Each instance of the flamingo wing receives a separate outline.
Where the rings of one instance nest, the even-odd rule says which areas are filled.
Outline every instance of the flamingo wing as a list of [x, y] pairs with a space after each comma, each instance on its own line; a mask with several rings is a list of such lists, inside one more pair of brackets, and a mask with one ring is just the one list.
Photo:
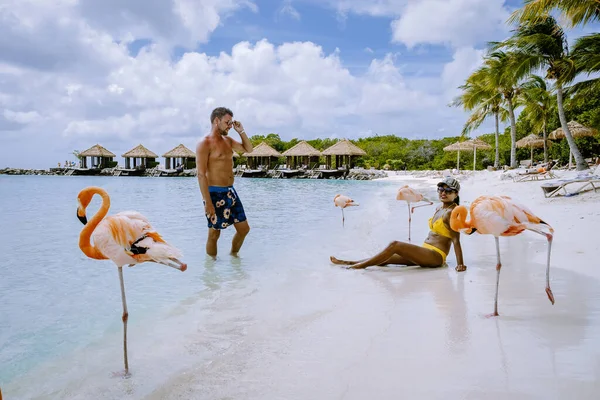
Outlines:
[[505, 202], [500, 198], [496, 196], [480, 196], [471, 204], [471, 215], [472, 223], [479, 233], [484, 234], [491, 234], [495, 236], [500, 236], [508, 230], [514, 222], [507, 210]]
[[[106, 218], [98, 225], [93, 234], [94, 245], [119, 266], [130, 264], [135, 264], [153, 260], [149, 253], [150, 248], [157, 244], [166, 245], [165, 241], [162, 238], [152, 227], [146, 218], [141, 214], [136, 212], [126, 211]], [[177, 251], [177, 257], [181, 255]]]

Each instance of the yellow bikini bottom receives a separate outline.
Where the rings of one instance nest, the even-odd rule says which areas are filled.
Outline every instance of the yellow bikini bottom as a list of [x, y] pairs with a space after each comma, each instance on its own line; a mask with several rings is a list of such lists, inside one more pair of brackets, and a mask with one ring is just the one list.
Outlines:
[[433, 250], [437, 252], [441, 255], [443, 260], [442, 264], [446, 262], [446, 259], [447, 255], [445, 252], [438, 248], [432, 245], [427, 243], [423, 243], [422, 246], [423, 247], [428, 249]]

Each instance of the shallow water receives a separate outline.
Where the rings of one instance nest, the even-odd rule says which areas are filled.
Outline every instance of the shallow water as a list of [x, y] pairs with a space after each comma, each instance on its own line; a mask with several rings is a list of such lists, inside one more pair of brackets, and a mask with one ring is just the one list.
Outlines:
[[[600, 294], [596, 280], [553, 266], [552, 283], [557, 303], [552, 307], [544, 295], [545, 241], [534, 235], [503, 239], [500, 245], [504, 255], [500, 292], [500, 319], [486, 319], [483, 315], [492, 311], [495, 276], [495, 250], [493, 238], [476, 235], [462, 240], [469, 271], [457, 275], [453, 251], [447, 259], [452, 268], [429, 270], [410, 268], [379, 268], [351, 272], [330, 265], [328, 256], [358, 258], [373, 254], [390, 241], [408, 239], [406, 205], [395, 200], [398, 182], [237, 179], [236, 186], [252, 228], [238, 259], [227, 255], [234, 230], [228, 229], [221, 235], [218, 260], [205, 257], [206, 226], [197, 180], [187, 178], [85, 177], [0, 177], [0, 219], [7, 228], [0, 230], [3, 260], [0, 266], [0, 384], [6, 399], [53, 398], [128, 398], [361, 399], [375, 392], [382, 400], [403, 395], [419, 398], [565, 398], [592, 399], [599, 388], [600, 360], [596, 339], [600, 333]], [[145, 214], [166, 240], [180, 248], [189, 267], [185, 273], [151, 263], [124, 270], [129, 312], [129, 359], [133, 376], [126, 380], [111, 377], [111, 373], [122, 369], [121, 303], [117, 270], [109, 261], [88, 260], [76, 246], [81, 225], [75, 216], [77, 192], [87, 185], [103, 186], [111, 195], [111, 214], [132, 208]], [[412, 235], [416, 244], [424, 237], [433, 207], [422, 207], [413, 214]], [[361, 206], [346, 209], [343, 228], [341, 211], [332, 204], [336, 193], [351, 195]], [[433, 188], [411, 183], [434, 199]], [[98, 209], [99, 198], [90, 205], [88, 216]]]

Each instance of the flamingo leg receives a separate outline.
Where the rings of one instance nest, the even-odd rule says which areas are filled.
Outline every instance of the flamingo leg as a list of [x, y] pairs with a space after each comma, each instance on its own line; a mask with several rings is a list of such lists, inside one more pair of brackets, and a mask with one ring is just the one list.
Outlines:
[[408, 240], [410, 243], [411, 239], [411, 211], [410, 202], [407, 202], [408, 207], [409, 223], [409, 231]]
[[496, 285], [495, 294], [494, 313], [487, 316], [489, 317], [494, 316], [498, 316], [498, 297], [499, 283], [499, 279], [501, 267], [500, 251], [499, 246], [499, 238], [495, 237], [496, 246], [497, 254], [497, 264], [496, 268], [497, 272]]
[[343, 208], [341, 209], [342, 215], [343, 219], [342, 217], [343, 226], [344, 228], [344, 221], [345, 221]]
[[123, 341], [124, 355], [125, 377], [129, 376], [128, 360], [127, 351], [127, 329], [128, 313], [127, 309], [125, 291], [123, 275], [122, 267], [118, 267], [119, 273], [123, 310], [122, 318], [124, 329], [124, 337]]
[[550, 301], [554, 306], [555, 300], [552, 291], [550, 287], [549, 270], [550, 266], [551, 248], [553, 239], [553, 235], [551, 233], [547, 233], [540, 230], [536, 230], [531, 228], [527, 228], [531, 231], [539, 234], [545, 236], [548, 242], [547, 262], [546, 273], [546, 286], [545, 290]]

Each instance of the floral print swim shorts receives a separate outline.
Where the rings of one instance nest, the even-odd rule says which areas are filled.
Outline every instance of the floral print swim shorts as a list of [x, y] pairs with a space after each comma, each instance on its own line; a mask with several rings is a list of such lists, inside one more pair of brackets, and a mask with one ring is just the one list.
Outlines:
[[208, 228], [219, 229], [224, 229], [231, 225], [245, 221], [247, 218], [242, 204], [233, 186], [222, 187], [220, 186], [209, 186], [209, 191], [215, 210], [216, 214], [211, 217], [207, 216]]

